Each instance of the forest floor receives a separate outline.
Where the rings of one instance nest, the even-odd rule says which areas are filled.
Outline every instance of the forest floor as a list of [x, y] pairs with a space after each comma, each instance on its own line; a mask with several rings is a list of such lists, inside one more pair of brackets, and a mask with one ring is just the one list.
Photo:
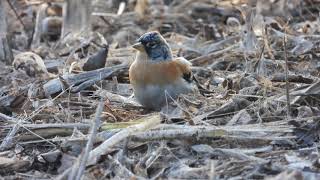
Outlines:
[[[0, 62], [0, 179], [81, 179], [177, 179], [320, 179], [319, 137], [320, 133], [320, 18], [320, 2], [316, 0], [294, 1], [225, 1], [193, 0], [181, 1], [168, 0], [106, 1], [92, 1], [91, 20], [88, 31], [60, 37], [62, 18], [59, 4], [49, 4], [41, 0], [12, 0], [4, 2], [7, 15], [7, 35], [14, 59], [8, 64]], [[128, 79], [128, 67], [135, 57], [135, 51], [131, 46], [143, 33], [158, 30], [169, 43], [175, 56], [183, 56], [193, 64], [192, 71], [205, 93], [182, 95], [160, 112], [151, 111], [138, 104], [132, 96], [132, 89]], [[97, 70], [84, 71], [88, 59], [98, 53], [107, 55], [105, 67]], [[44, 19], [36, 19], [42, 9], [45, 13]], [[45, 23], [45, 18], [53, 24]]]

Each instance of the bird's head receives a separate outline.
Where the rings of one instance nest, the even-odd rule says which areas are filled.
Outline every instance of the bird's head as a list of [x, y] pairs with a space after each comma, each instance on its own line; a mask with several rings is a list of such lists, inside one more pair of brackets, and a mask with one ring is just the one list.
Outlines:
[[139, 51], [143, 53], [146, 53], [148, 57], [152, 60], [156, 61], [160, 61], [171, 60], [172, 58], [172, 53], [170, 48], [168, 44], [164, 38], [163, 38], [159, 32], [154, 31], [143, 34], [137, 41], [139, 42], [135, 44], [132, 47]]

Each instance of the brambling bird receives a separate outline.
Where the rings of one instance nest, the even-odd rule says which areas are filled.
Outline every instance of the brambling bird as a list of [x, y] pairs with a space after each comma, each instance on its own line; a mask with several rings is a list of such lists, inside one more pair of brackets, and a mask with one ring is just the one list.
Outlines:
[[192, 82], [192, 73], [190, 67], [191, 63], [182, 57], [177, 58], [173, 58], [171, 48], [164, 38], [157, 32], [147, 32], [138, 39], [138, 43], [134, 44], [132, 47], [138, 51], [136, 57], [129, 70], [129, 76], [130, 82], [133, 87], [134, 95], [138, 102], [145, 107], [150, 109], [159, 110], [169, 101], [176, 98], [180, 94], [185, 94], [195, 92], [197, 88]]

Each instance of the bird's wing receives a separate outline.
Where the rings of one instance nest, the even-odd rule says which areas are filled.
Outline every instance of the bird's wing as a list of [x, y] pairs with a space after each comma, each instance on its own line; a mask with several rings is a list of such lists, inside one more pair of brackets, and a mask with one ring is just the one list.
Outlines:
[[182, 77], [188, 82], [192, 82], [193, 78], [192, 77], [192, 72], [190, 67], [192, 66], [192, 63], [187, 60], [186, 59], [182, 57], [177, 57], [179, 58], [175, 58], [174, 61], [179, 67], [182, 73]]
[[178, 57], [173, 60], [178, 61], [188, 66], [192, 66], [192, 63], [183, 57]]

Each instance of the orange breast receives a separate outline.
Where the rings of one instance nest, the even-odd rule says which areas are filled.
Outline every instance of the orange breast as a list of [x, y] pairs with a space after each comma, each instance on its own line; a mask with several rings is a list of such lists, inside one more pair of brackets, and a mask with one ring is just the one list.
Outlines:
[[157, 84], [162, 85], [169, 84], [176, 81], [177, 80], [182, 77], [185, 72], [190, 70], [188, 66], [178, 61], [168, 61], [157, 63], [151, 63], [147, 61], [138, 61], [136, 60], [131, 66], [129, 70], [129, 74], [130, 82], [133, 85], [140, 85]]

